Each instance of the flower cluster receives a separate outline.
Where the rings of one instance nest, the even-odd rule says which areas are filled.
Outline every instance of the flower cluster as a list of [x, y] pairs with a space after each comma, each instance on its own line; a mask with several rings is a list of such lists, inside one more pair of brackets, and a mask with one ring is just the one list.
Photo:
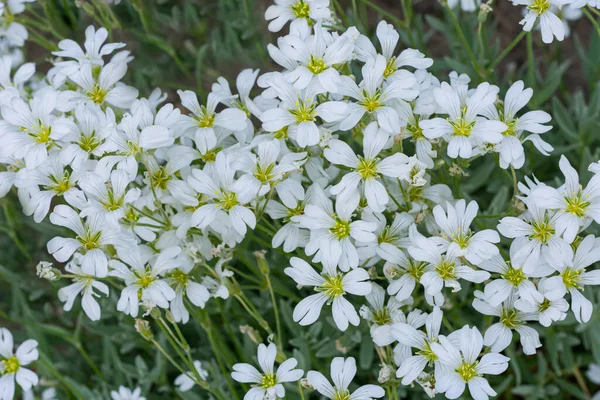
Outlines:
[[[498, 375], [508, 368], [508, 358], [501, 354], [517, 331], [524, 354], [533, 354], [542, 344], [532, 322], [547, 326], [566, 318], [569, 305], [579, 323], [590, 320], [592, 304], [582, 293], [584, 286], [600, 284], [600, 272], [587, 269], [600, 258], [600, 242], [584, 231], [593, 221], [600, 222], [600, 175], [596, 164], [590, 167], [596, 174], [584, 190], [567, 159], [559, 161], [566, 183], [557, 189], [529, 177], [518, 186], [523, 213], [503, 216], [496, 229], [478, 229], [479, 203], [456, 197], [443, 176], [458, 175], [477, 157], [497, 158], [500, 168], [516, 171], [525, 164], [525, 146], [532, 146], [545, 156], [554, 149], [541, 137], [551, 130], [549, 113], [537, 110], [524, 111], [534, 92], [518, 80], [505, 93], [489, 82], [470, 87], [470, 77], [453, 72], [446, 79], [428, 72], [434, 61], [415, 49], [396, 50], [400, 34], [384, 20], [378, 24], [375, 43], [352, 26], [344, 31], [333, 30], [328, 0], [276, 0], [266, 13], [270, 31], [279, 32], [290, 21], [289, 32], [267, 50], [282, 70], [264, 73], [249, 68], [238, 75], [235, 88], [220, 77], [205, 100], [190, 91], [178, 91], [181, 108], [165, 103], [166, 95], [157, 89], [146, 98], [122, 81], [133, 58], [122, 43], [106, 43], [107, 29], [88, 27], [84, 47], [70, 40], [61, 40], [52, 68], [36, 86], [27, 83], [34, 71], [26, 63], [0, 89], [1, 195], [15, 188], [25, 214], [63, 228], [65, 234], [48, 241], [47, 250], [65, 271], [40, 263], [39, 276], [71, 281], [57, 292], [67, 311], [79, 300], [89, 319], [99, 320], [111, 282], [120, 292], [116, 310], [135, 318], [165, 309], [176, 323], [187, 323], [192, 310], [205, 307], [213, 298], [229, 298], [237, 279], [228, 268], [236, 247], [257, 227], [269, 234], [272, 246], [291, 256], [284, 271], [298, 286], [303, 299], [296, 304], [291, 318], [301, 326], [314, 324], [330, 308], [335, 326], [342, 332], [365, 321], [377, 347], [395, 346], [387, 363], [403, 386], [418, 382], [428, 394], [442, 393], [456, 399], [467, 388], [476, 400], [496, 395], [483, 375]], [[305, 374], [291, 357], [274, 370], [277, 348], [260, 344], [257, 354], [261, 372], [248, 364], [234, 364], [232, 379], [252, 385], [246, 399], [285, 398], [284, 383], [299, 381]], [[308, 371], [306, 384], [328, 398], [358, 400], [384, 397], [380, 386], [368, 385], [349, 392], [356, 365], [353, 357], [334, 359], [330, 367], [333, 384], [318, 371]], [[442, 307], [466, 286], [473, 291], [472, 309], [497, 320], [482, 333], [468, 326], [442, 333]], [[33, 344], [25, 354], [12, 356], [12, 340], [4, 333], [2, 375], [3, 399], [12, 398], [14, 373], [25, 391], [38, 379], [19, 367], [33, 360]], [[562, 38], [550, 8], [552, 1], [512, 1], [527, 6], [525, 29], [529, 30], [540, 16], [543, 39]], [[174, 382], [183, 392], [206, 380], [207, 374], [198, 360]], [[141, 389], [113, 391], [112, 398], [141, 398]], [[512, 241], [506, 258], [499, 233]], [[466, 12], [480, 2], [460, 1]], [[10, 71], [11, 57], [4, 56], [5, 69]]]

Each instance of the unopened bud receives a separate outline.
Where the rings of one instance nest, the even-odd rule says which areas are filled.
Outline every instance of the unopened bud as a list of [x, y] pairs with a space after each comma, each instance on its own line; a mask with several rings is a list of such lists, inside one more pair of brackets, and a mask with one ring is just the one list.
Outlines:
[[394, 372], [392, 367], [386, 364], [383, 364], [382, 367], [379, 372], [378, 379], [378, 383], [382, 384], [390, 380]]
[[266, 260], [266, 250], [259, 250], [261, 251], [256, 251], [255, 250], [254, 255], [256, 258], [259, 269], [262, 274], [267, 275], [269, 274], [269, 268], [268, 264]]
[[340, 351], [342, 354], [346, 354], [350, 349], [350, 348], [345, 346], [340, 339], [335, 340], [335, 344], [336, 350]]
[[177, 323], [176, 322], [174, 317], [171, 311], [169, 310], [168, 309], [165, 313], [165, 317], [167, 321], [173, 324]]
[[153, 334], [150, 328], [150, 325], [148, 321], [141, 319], [136, 319], [135, 322], [135, 328], [137, 332], [141, 334], [142, 337], [146, 340], [151, 341], [153, 338]]
[[310, 384], [306, 378], [304, 378], [300, 380], [300, 383], [302, 387], [310, 390], [314, 390], [314, 387]]
[[244, 326], [240, 326], [240, 331], [242, 334], [246, 334], [250, 338], [253, 343], [258, 344], [262, 343], [263, 341], [261, 336], [259, 332], [252, 327], [248, 325], [242, 325]]
[[40, 261], [36, 267], [36, 272], [38, 277], [42, 279], [46, 279], [50, 281], [54, 281], [60, 279], [61, 275], [60, 271], [52, 267], [52, 263], [45, 261]]

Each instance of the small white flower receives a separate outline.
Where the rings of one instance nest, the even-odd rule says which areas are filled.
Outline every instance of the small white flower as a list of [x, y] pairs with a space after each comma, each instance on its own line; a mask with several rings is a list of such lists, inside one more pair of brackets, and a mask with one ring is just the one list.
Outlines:
[[344, 175], [341, 181], [330, 189], [331, 194], [336, 195], [342, 200], [354, 195], [360, 185], [360, 191], [367, 200], [369, 207], [376, 212], [382, 212], [389, 201], [389, 197], [385, 187], [382, 182], [382, 176], [394, 178], [399, 178], [410, 171], [409, 158], [400, 152], [387, 157], [378, 157], [390, 139], [389, 133], [379, 128], [376, 122], [372, 122], [364, 129], [363, 156], [357, 156], [349, 145], [340, 140], [335, 139], [329, 140], [328, 147], [324, 151], [325, 158], [334, 164], [349, 167], [352, 171]]
[[300, 31], [307, 32], [312, 23], [330, 18], [331, 14], [329, 7], [329, 0], [275, 0], [273, 5], [269, 6], [265, 13], [265, 19], [270, 22], [268, 26], [269, 31], [274, 32], [279, 32], [288, 21], [291, 21], [290, 31]]
[[504, 302], [497, 306], [491, 306], [488, 299], [481, 291], [474, 291], [475, 297], [473, 301], [473, 308], [483, 315], [488, 315], [500, 318], [500, 321], [492, 325], [486, 330], [484, 338], [484, 344], [491, 347], [492, 352], [500, 352], [510, 345], [513, 335], [512, 330], [516, 330], [520, 336], [520, 340], [524, 354], [530, 355], [536, 353], [536, 349], [542, 346], [540, 341], [538, 332], [534, 329], [526, 325], [526, 321], [538, 321], [537, 310], [533, 313], [528, 313], [522, 312], [515, 307], [516, 298], [515, 294], [511, 294]]
[[[194, 387], [196, 378], [192, 372], [189, 371], [184, 374], [179, 375], [174, 382], [180, 392], [186, 392], [190, 390]], [[206, 380], [208, 376], [208, 372], [202, 368], [202, 362], [196, 360], [193, 363], [195, 369], [197, 373], [201, 379]]]
[[565, 184], [558, 189], [553, 188], [545, 185], [540, 185], [535, 188], [529, 196], [536, 205], [542, 208], [553, 210], [557, 210], [559, 215], [556, 219], [555, 223], [557, 235], [561, 235], [568, 243], [572, 243], [581, 227], [592, 220], [600, 224], [600, 174], [595, 174], [591, 179], [585, 189], [579, 184], [579, 176], [566, 157], [562, 154], [559, 164], [560, 169], [565, 177]]
[[111, 400], [146, 400], [146, 398], [141, 395], [141, 388], [136, 388], [132, 390], [121, 385], [117, 391], [111, 391]]
[[[535, 299], [531, 302], [523, 299], [520, 299], [515, 302], [515, 307], [524, 313], [536, 314], [537, 313], [540, 324], [546, 327], [550, 326], [554, 322], [564, 320], [567, 316], [567, 312], [569, 308], [568, 302], [563, 298], [557, 298], [551, 294], [552, 292], [546, 283], [548, 278], [543, 278], [538, 282], [537, 289], [542, 294], [543, 298], [539, 301]], [[547, 295], [552, 296], [554, 300], [550, 300]]]
[[294, 256], [290, 261], [291, 267], [286, 268], [284, 272], [300, 285], [314, 288], [318, 293], [305, 298], [296, 305], [293, 314], [293, 320], [304, 326], [312, 324], [319, 318], [322, 307], [326, 304], [332, 304], [332, 315], [338, 329], [345, 331], [350, 323], [355, 326], [360, 324], [360, 319], [353, 305], [344, 297], [347, 293], [359, 296], [366, 296], [371, 292], [372, 288], [367, 271], [362, 268], [357, 268], [347, 273], [337, 273], [335, 269], [331, 270], [326, 269], [319, 275], [307, 262]]
[[179, 266], [167, 274], [167, 281], [175, 291], [176, 297], [171, 302], [170, 309], [176, 322], [188, 323], [189, 317], [189, 313], [184, 303], [184, 296], [195, 306], [203, 308], [211, 296], [207, 288], [199, 283], [195, 282], [193, 275], [191, 273], [193, 269], [193, 264], [179, 265]]
[[245, 398], [259, 400], [259, 399], [272, 400], [281, 398], [285, 398], [285, 389], [282, 383], [295, 382], [299, 380], [303, 375], [304, 371], [300, 369], [294, 369], [297, 365], [297, 360], [294, 358], [290, 358], [280, 364], [276, 370], [274, 367], [275, 360], [277, 353], [277, 349], [275, 345], [271, 343], [268, 347], [261, 343], [258, 347], [257, 357], [262, 373], [253, 366], [245, 363], [239, 363], [234, 365], [231, 375], [234, 380], [241, 383], [250, 383], [255, 385], [246, 393]]
[[[84, 273], [79, 265], [74, 260], [66, 265], [65, 270], [69, 273], [73, 275], [72, 280], [72, 284], [62, 288], [58, 292], [58, 297], [60, 301], [65, 302], [64, 308], [66, 312], [71, 310], [75, 301], [80, 294], [82, 295], [81, 301], [82, 307], [87, 316], [93, 321], [99, 320], [101, 316], [101, 309], [95, 297], [99, 297], [94, 290], [97, 290], [107, 296], [109, 295], [109, 289], [107, 285], [99, 281], [95, 280], [95, 276], [89, 275]], [[78, 257], [78, 263], [82, 260]]]
[[357, 371], [356, 364], [356, 360], [352, 357], [345, 359], [342, 357], [337, 357], [332, 360], [330, 374], [334, 385], [332, 386], [330, 382], [324, 375], [317, 371], [308, 371], [307, 378], [309, 384], [322, 395], [330, 399], [336, 400], [340, 399], [357, 400], [371, 400], [377, 398], [382, 398], [385, 394], [385, 390], [375, 384], [363, 385], [351, 393], [348, 389]]
[[458, 332], [457, 346], [453, 345], [447, 337], [440, 337], [440, 343], [434, 343], [430, 346], [441, 362], [446, 368], [435, 375], [436, 382], [435, 387], [437, 392], [445, 394], [446, 398], [451, 399], [458, 398], [464, 391], [467, 384], [469, 391], [474, 400], [486, 400], [491, 396], [495, 396], [496, 392], [491, 387], [483, 375], [498, 375], [504, 372], [508, 367], [509, 358], [495, 352], [485, 354], [479, 359], [483, 344], [482, 336], [477, 328], [465, 326]]
[[571, 294], [571, 308], [575, 317], [578, 322], [584, 323], [590, 320], [593, 309], [592, 302], [585, 297], [582, 293], [586, 285], [600, 285], [600, 270], [585, 271], [587, 267], [600, 260], [600, 239], [596, 239], [593, 235], [588, 235], [579, 244], [573, 258], [569, 260], [556, 260], [549, 264], [558, 271], [559, 275], [548, 278], [545, 284], [547, 291], [546, 296], [551, 300], [557, 300], [565, 296], [567, 292]]
[[124, 85], [120, 81], [127, 72], [127, 63], [123, 61], [114, 61], [113, 61], [101, 67], [99, 74], [94, 74], [94, 67], [90, 64], [83, 64], [78, 71], [73, 73], [68, 76], [73, 82], [79, 86], [82, 91], [80, 94], [83, 99], [90, 101], [98, 105], [103, 105], [107, 104], [116, 107], [124, 109], [128, 109], [131, 105], [138, 95], [138, 90], [130, 86]]
[[427, 316], [426, 323], [426, 333], [407, 323], [397, 323], [392, 326], [391, 334], [398, 341], [409, 348], [413, 348], [418, 350], [417, 354], [412, 355], [409, 349], [408, 357], [402, 361], [396, 373], [397, 378], [402, 378], [401, 384], [405, 385], [409, 385], [422, 373], [427, 366], [434, 366], [437, 375], [440, 369], [440, 365], [437, 355], [433, 351], [431, 345], [438, 341], [438, 337], [442, 322], [443, 314], [439, 307], [434, 307], [433, 312]]
[[562, 21], [552, 12], [551, 5], [560, 6], [565, 3], [561, 0], [512, 0], [512, 5], [521, 5], [526, 6], [524, 18], [519, 22], [523, 26], [523, 30], [528, 32], [532, 30], [539, 17], [543, 43], [551, 43], [555, 36], [557, 40], [562, 41], [565, 36], [565, 30]]
[[6, 328], [0, 328], [0, 400], [12, 400], [15, 393], [15, 380], [24, 391], [28, 391], [39, 382], [38, 376], [32, 371], [24, 367], [38, 359], [39, 353], [37, 348], [38, 342], [31, 339], [27, 340], [18, 346], [17, 350], [13, 353], [14, 344], [12, 335]]
[[49, 262], [43, 261], [41, 261], [37, 264], [36, 269], [36, 273], [38, 277], [42, 279], [46, 279], [50, 281], [53, 281], [59, 279], [59, 278], [53, 270], [53, 264]]
[[175, 299], [176, 293], [169, 285], [164, 277], [165, 273], [177, 267], [178, 263], [175, 259], [182, 249], [178, 247], [172, 247], [162, 251], [152, 263], [148, 263], [150, 255], [137, 249], [123, 248], [118, 249], [119, 258], [123, 261], [111, 260], [110, 265], [112, 269], [110, 275], [124, 280], [126, 285], [122, 291], [116, 309], [134, 317], [138, 315], [140, 302], [146, 302], [164, 309], [169, 308], [170, 302]]
[[454, 206], [448, 203], [446, 213], [440, 205], [435, 206], [433, 210], [435, 221], [441, 230], [442, 236], [448, 244], [448, 251], [452, 250], [453, 254], [464, 257], [470, 262], [476, 265], [489, 258], [500, 253], [495, 244], [500, 242], [500, 237], [496, 231], [488, 229], [477, 232], [473, 232], [470, 228], [471, 223], [477, 215], [479, 207], [476, 201], [471, 201], [467, 207], [465, 199], [461, 199], [456, 202]]

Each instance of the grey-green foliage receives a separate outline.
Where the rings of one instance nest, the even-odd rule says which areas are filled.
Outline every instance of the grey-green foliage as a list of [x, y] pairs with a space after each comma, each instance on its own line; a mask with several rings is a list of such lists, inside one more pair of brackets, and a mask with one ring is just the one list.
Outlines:
[[[108, 399], [110, 391], [121, 385], [142, 387], [148, 399], [180, 398], [205, 400], [209, 395], [200, 389], [184, 394], [176, 393], [171, 382], [179, 374], [155, 348], [135, 331], [132, 319], [116, 312], [117, 289], [112, 288], [111, 298], [102, 300], [103, 317], [100, 322], [90, 322], [77, 305], [71, 312], [64, 312], [56, 294], [61, 284], [38, 280], [34, 267], [39, 260], [49, 260], [44, 243], [62, 231], [46, 222], [39, 225], [22, 215], [14, 193], [1, 200], [0, 232], [0, 324], [12, 329], [18, 341], [31, 337], [39, 340], [41, 356], [36, 369], [41, 378], [59, 390], [59, 398]], [[204, 97], [215, 79], [222, 75], [232, 80], [242, 68], [272, 68], [265, 45], [275, 37], [267, 32], [262, 16], [267, 3], [256, 0], [181, 0], [177, 1], [127, 0], [112, 8], [100, 0], [40, 0], [26, 15], [32, 41], [47, 49], [31, 46], [27, 48], [28, 58], [43, 62], [61, 37], [81, 41], [87, 24], [107, 26], [112, 40], [125, 41], [135, 57], [126, 80], [146, 95], [156, 86], [169, 90], [190, 88]], [[536, 90], [531, 106], [551, 112], [554, 129], [545, 137], [556, 149], [551, 157], [542, 157], [530, 144], [526, 145], [527, 161], [517, 178], [534, 174], [541, 180], [562, 179], [558, 166], [558, 156], [564, 153], [587, 180], [587, 164], [600, 158], [600, 40], [596, 35], [576, 36], [566, 44], [576, 47], [576, 59], [561, 58], [559, 41], [552, 44], [553, 51], [541, 44], [538, 33], [533, 33], [533, 51], [527, 61], [508, 69], [506, 59], [493, 70], [486, 69], [502, 51], [492, 13], [482, 27], [483, 46], [479, 45], [477, 15], [459, 14], [459, 23], [476, 58], [477, 68], [471, 60], [450, 18], [439, 5], [430, 16], [413, 12], [409, 1], [401, 1], [409, 13], [404, 14], [399, 2], [333, 1], [343, 11], [340, 22], [355, 25], [372, 35], [382, 9], [391, 14], [384, 17], [398, 26], [403, 47], [414, 46], [429, 55], [431, 46], [440, 47], [439, 40], [447, 44], [445, 57], [437, 58], [432, 69], [439, 76], [451, 70], [469, 74], [475, 83], [487, 80], [505, 90], [518, 78]], [[599, 388], [584, 378], [589, 363], [600, 363], [600, 310], [597, 290], [587, 287], [585, 293], [597, 306], [589, 324], [578, 325], [572, 316], [540, 332], [543, 345], [536, 356], [524, 356], [514, 343], [505, 353], [512, 359], [508, 372], [490, 380], [501, 398], [528, 398], [585, 399]], [[309, 327], [301, 327], [291, 320], [293, 306], [306, 292], [297, 290], [292, 280], [282, 273], [288, 258], [278, 250], [271, 250], [267, 257], [282, 319], [283, 337], [287, 354], [297, 358], [300, 368], [327, 371], [332, 356], [353, 355], [358, 359], [359, 383], [375, 382], [380, 363], [365, 325], [339, 333], [329, 316]], [[240, 333], [240, 326], [251, 326], [265, 342], [267, 335], [234, 299], [213, 301], [182, 329], [196, 359], [202, 360], [210, 375], [209, 382], [232, 399], [241, 399], [247, 386], [234, 383], [229, 376], [231, 366], [237, 362], [254, 362], [256, 348], [249, 335]], [[487, 159], [474, 161], [464, 179], [462, 196], [480, 201], [483, 216], [499, 214], [511, 208], [512, 177]], [[252, 252], [270, 247], [270, 235], [256, 230], [236, 250], [234, 267], [243, 289], [270, 327], [274, 327], [273, 308], [266, 285]], [[444, 329], [480, 324], [481, 316], [472, 311], [468, 295], [474, 288], [466, 287], [449, 300]], [[420, 388], [402, 387], [400, 394], [406, 398], [425, 398]], [[578, 86], [565, 79], [566, 71], [575, 68], [580, 77]], [[478, 227], [495, 227], [495, 218], [477, 218]], [[297, 385], [288, 386], [288, 398], [299, 399]], [[169, 346], [156, 325], [151, 326], [160, 343]]]

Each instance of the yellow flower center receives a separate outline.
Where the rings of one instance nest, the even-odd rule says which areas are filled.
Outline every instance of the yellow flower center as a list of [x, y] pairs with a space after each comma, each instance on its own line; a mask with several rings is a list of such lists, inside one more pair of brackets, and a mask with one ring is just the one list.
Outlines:
[[539, 15], [541, 15], [548, 11], [550, 7], [550, 1], [548, 0], [533, 0], [532, 4], [526, 7], [530, 10], [533, 11]]
[[418, 262], [411, 259], [410, 258], [409, 268], [408, 266], [407, 273], [408, 275], [417, 281], [419, 281], [426, 270], [427, 263], [423, 262]]
[[201, 106], [201, 110], [199, 114], [200, 114], [197, 118], [199, 128], [208, 128], [213, 127], [216, 116], [216, 114], [214, 113], [209, 113], [205, 106]]
[[19, 360], [18, 360], [16, 356], [11, 357], [11, 358], [4, 360], [4, 365], [3, 365], [5, 374], [14, 374], [19, 370], [20, 366]]
[[517, 269], [513, 268], [509, 263], [509, 267], [508, 270], [503, 277], [503, 278], [514, 286], [517, 287], [526, 279], [522, 270], [521, 269]]
[[124, 196], [115, 197], [113, 190], [108, 190], [107, 194], [108, 194], [107, 199], [106, 201], [101, 203], [102, 204], [106, 211], [110, 212], [118, 210], [122, 207], [124, 199]]
[[463, 381], [467, 382], [469, 381], [478, 375], [476, 370], [477, 362], [471, 363], [466, 363], [464, 360], [461, 365], [455, 370], [459, 375]]
[[342, 391], [336, 388], [335, 391], [334, 395], [332, 399], [333, 400], [349, 400], [351, 399], [350, 394], [348, 390]]
[[347, 221], [343, 221], [340, 219], [336, 217], [336, 221], [333, 227], [329, 229], [332, 234], [339, 240], [341, 240], [349, 236], [350, 234], [350, 223]]
[[438, 359], [437, 355], [435, 354], [431, 348], [431, 343], [427, 340], [425, 340], [425, 344], [423, 349], [417, 352], [417, 355], [421, 355], [422, 356], [430, 363], [432, 363]]
[[82, 236], [77, 236], [76, 238], [81, 244], [83, 248], [87, 251], [100, 248], [101, 231], [96, 232], [92, 232], [86, 229], [86, 233]]
[[269, 165], [263, 168], [262, 166], [258, 165], [257, 166], [257, 170], [254, 174], [254, 177], [263, 183], [266, 183], [273, 179], [273, 174], [274, 164], [269, 164]]
[[188, 282], [189, 280], [189, 276], [185, 273], [182, 271], [178, 269], [177, 269], [171, 274], [171, 278], [175, 281], [175, 286], [178, 286], [183, 288], [187, 287]]
[[233, 192], [229, 192], [222, 191], [221, 196], [218, 203], [224, 210], [228, 211], [235, 207], [235, 206], [239, 204], [239, 203], [237, 199], [237, 194]]
[[288, 126], [284, 126], [284, 127], [277, 131], [273, 133], [274, 138], [277, 139], [286, 139], [289, 137], [288, 130]]
[[467, 123], [463, 117], [454, 122], [450, 121], [450, 123], [453, 127], [453, 131], [452, 136], [465, 137], [470, 137], [472, 129], [476, 122]]
[[325, 281], [321, 287], [314, 289], [320, 292], [322, 292], [326, 295], [331, 299], [340, 296], [344, 294], [343, 281], [342, 283], [343, 275], [341, 274], [331, 276], [327, 275], [324, 276]]
[[539, 305], [538, 308], [538, 312], [541, 313], [549, 309], [551, 305], [551, 301], [545, 298]]
[[323, 58], [315, 58], [315, 57], [311, 55], [310, 61], [307, 67], [309, 71], [316, 75], [317, 75], [324, 71], [328, 68], [324, 61], [323, 62]]
[[456, 263], [447, 261], [446, 259], [443, 259], [435, 268], [436, 273], [445, 281], [446, 280], [452, 280], [456, 278], [455, 269]]
[[95, 133], [94, 132], [88, 137], [84, 135], [80, 136], [79, 144], [78, 142], [80, 148], [86, 152], [90, 153], [96, 149], [100, 144], [100, 141], [95, 137]]
[[152, 274], [151, 269], [150, 267], [146, 267], [145, 271], [141, 273], [134, 271], [134, 273], [138, 279], [137, 282], [141, 287], [143, 289], [144, 289], [148, 288], [151, 284], [157, 280], [157, 278]]
[[310, 14], [310, 8], [308, 4], [303, 1], [305, 0], [300, 0], [295, 4], [291, 6], [292, 10], [298, 19], [308, 18]]
[[220, 147], [208, 151], [203, 155], [200, 157], [203, 162], [207, 163], [211, 163], [216, 161], [216, 158], [217, 154], [221, 151]]
[[503, 130], [502, 135], [506, 137], [511, 136], [516, 136], [515, 127], [517, 121], [515, 120], [511, 120], [513, 121], [504, 121], [508, 128], [504, 131]]
[[48, 187], [48, 189], [54, 191], [58, 195], [62, 195], [73, 187], [73, 185], [70, 180], [70, 175], [68, 171], [65, 171], [62, 177], [56, 177], [53, 175], [48, 176], [52, 182]]
[[126, 156], [130, 156], [135, 155], [141, 152], [141, 150], [138, 143], [132, 142], [134, 141], [127, 140], [126, 142], [127, 148], [124, 152], [125, 157]]
[[550, 239], [555, 233], [555, 231], [550, 223], [546, 219], [541, 222], [532, 222], [531, 224], [533, 229], [533, 233], [528, 238], [536, 240], [543, 244], [547, 244]]
[[364, 99], [359, 104], [363, 106], [367, 111], [371, 113], [379, 109], [383, 104], [381, 101], [381, 93], [379, 89], [372, 95], [367, 94], [366, 90], [363, 89], [363, 93]]
[[107, 95], [107, 91], [101, 88], [98, 83], [95, 83], [94, 86], [90, 92], [89, 90], [86, 94], [90, 100], [91, 100], [96, 104], [100, 104], [104, 103], [106, 95]]
[[311, 122], [316, 120], [314, 113], [315, 105], [309, 102], [305, 102], [299, 99], [296, 103], [296, 109], [290, 109], [289, 111], [295, 118], [297, 123], [307, 122]]
[[565, 211], [574, 215], [580, 218], [584, 217], [586, 210], [591, 203], [586, 201], [582, 198], [582, 194], [580, 191], [576, 196], [565, 198], [567, 205]]
[[514, 329], [523, 322], [519, 318], [518, 311], [513, 308], [509, 309], [503, 309], [500, 316], [500, 320], [503, 325], [510, 329]]
[[271, 374], [269, 375], [263, 375], [260, 382], [259, 386], [265, 389], [274, 387], [277, 383], [276, 375], [275, 374]]
[[580, 287], [579, 283], [582, 279], [580, 276], [581, 270], [574, 269], [570, 268], [566, 268], [561, 274], [562, 279], [565, 286], [567, 290], [572, 289], [579, 289]]
[[359, 156], [359, 162], [356, 170], [361, 176], [363, 180], [376, 178], [380, 175], [377, 172], [377, 160], [367, 160]]
[[171, 176], [167, 172], [164, 166], [161, 166], [155, 171], [150, 175], [150, 180], [153, 188], [157, 188], [161, 190], [166, 190], [169, 180], [170, 182]]
[[394, 74], [397, 70], [395, 63], [396, 58], [394, 57], [393, 57], [387, 61], [385, 70], [384, 71], [384, 77], [387, 78], [388, 78]]
[[375, 323], [379, 325], [383, 325], [390, 324], [392, 321], [391, 317], [387, 308], [388, 307], [384, 307], [384, 308], [377, 310], [373, 310], [373, 318]]

